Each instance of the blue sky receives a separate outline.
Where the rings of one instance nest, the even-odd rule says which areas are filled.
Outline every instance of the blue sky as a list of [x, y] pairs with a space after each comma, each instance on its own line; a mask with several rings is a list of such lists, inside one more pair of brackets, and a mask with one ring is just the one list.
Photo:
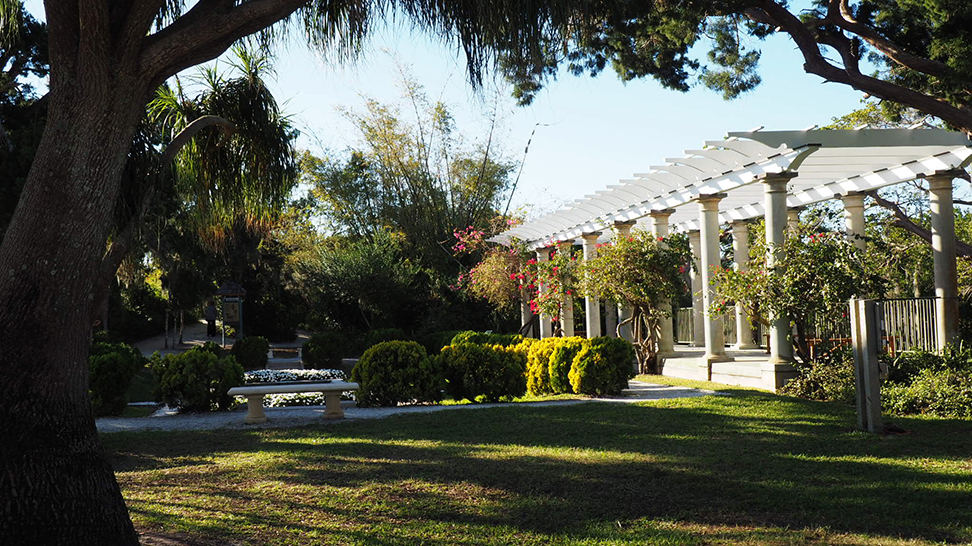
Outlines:
[[[485, 134], [484, 113], [498, 96], [502, 123], [497, 136], [509, 158], [524, 162], [521, 178], [513, 203], [534, 216], [557, 208], [563, 204], [683, 154], [683, 150], [701, 147], [704, 140], [720, 139], [727, 131], [743, 131], [762, 125], [768, 130], [793, 130], [827, 122], [860, 107], [861, 94], [846, 86], [827, 83], [802, 71], [802, 59], [787, 36], [772, 37], [762, 44], [762, 84], [757, 90], [729, 103], [701, 86], [684, 93], [667, 90], [649, 79], [622, 84], [610, 69], [597, 78], [564, 75], [549, 85], [529, 107], [516, 107], [504, 82], [495, 82], [495, 88], [477, 95], [467, 83], [462, 55], [452, 47], [399, 27], [377, 32], [363, 56], [353, 64], [325, 62], [297, 41], [280, 49], [275, 63], [277, 75], [271, 86], [302, 133], [300, 146], [318, 155], [339, 154], [358, 142], [353, 126], [338, 111], [338, 107], [361, 108], [364, 94], [383, 102], [396, 102], [400, 99], [396, 63], [405, 66], [433, 99], [441, 99], [449, 106], [461, 130], [472, 138]], [[522, 151], [537, 123], [547, 125], [538, 127], [526, 157]], [[40, 7], [39, 0], [29, 0], [27, 6], [35, 15]]]

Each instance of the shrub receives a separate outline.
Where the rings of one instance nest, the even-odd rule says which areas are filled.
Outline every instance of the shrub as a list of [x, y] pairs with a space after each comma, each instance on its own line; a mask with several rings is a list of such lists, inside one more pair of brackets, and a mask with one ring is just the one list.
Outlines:
[[523, 335], [515, 334], [501, 334], [478, 332], [469, 330], [460, 332], [452, 339], [451, 344], [456, 345], [463, 343], [470, 343], [484, 345], [495, 345], [510, 346], [520, 344], [524, 339]]
[[436, 368], [433, 360], [428, 357], [424, 348], [416, 342], [408, 341], [390, 341], [379, 343], [366, 350], [352, 372], [352, 379], [360, 384], [357, 396], [359, 406], [394, 406], [400, 403], [414, 403], [434, 402], [441, 399], [441, 375]]
[[972, 417], [972, 380], [967, 373], [948, 369], [940, 370], [927, 368], [918, 372], [910, 384], [887, 384], [882, 390], [882, 404], [886, 410], [900, 414], [930, 414], [943, 417], [962, 418]]
[[808, 364], [796, 364], [798, 375], [783, 386], [779, 392], [812, 400], [831, 401], [853, 404], [856, 398], [856, 393], [853, 356], [851, 349], [846, 347], [839, 347], [823, 353], [816, 360]]
[[97, 416], [121, 414], [128, 402], [128, 391], [137, 372], [144, 366], [145, 360], [138, 350], [124, 343], [96, 343], [92, 346], [89, 356], [89, 391], [93, 411]]
[[184, 353], [169, 355], [162, 357], [157, 353], [152, 357], [152, 367], [157, 377], [156, 397], [172, 405], [177, 405], [186, 411], [210, 411], [214, 409], [228, 409], [232, 404], [232, 398], [227, 393], [228, 389], [243, 384], [244, 370], [232, 355], [221, 357], [217, 355], [221, 351], [216, 344], [208, 343], [204, 346], [192, 348]]
[[423, 336], [420, 341], [429, 355], [436, 355], [441, 351], [443, 347], [450, 345], [454, 337], [462, 332], [458, 330], [448, 330], [432, 332]]
[[541, 395], [553, 392], [550, 383], [550, 373], [549, 369], [550, 357], [553, 351], [557, 346], [562, 338], [547, 338], [534, 342], [529, 348], [527, 355], [527, 363], [526, 374], [527, 390], [534, 395]]
[[495, 401], [511, 399], [523, 395], [526, 391], [526, 352], [516, 347], [506, 347], [499, 345], [482, 345], [470, 343], [461, 343], [445, 347], [436, 358], [446, 380], [446, 391], [457, 400], [466, 399], [473, 401]]
[[569, 378], [569, 373], [572, 368], [575, 357], [583, 347], [589, 344], [587, 339], [579, 337], [569, 337], [565, 338], [558, 338], [559, 342], [555, 345], [549, 359], [548, 372], [551, 391], [556, 394], [571, 393], [573, 388]]
[[409, 339], [403, 330], [396, 328], [371, 329], [365, 336], [364, 341], [364, 351], [380, 343], [391, 341], [408, 341]]
[[627, 380], [632, 376], [632, 364], [635, 358], [634, 349], [630, 343], [620, 338], [596, 337], [582, 347], [575, 357], [568, 375], [573, 392], [580, 394], [603, 395], [611, 395], [618, 394], [628, 386]]
[[347, 339], [342, 335], [332, 331], [313, 334], [302, 346], [302, 360], [305, 368], [318, 369], [335, 369], [340, 368], [342, 359], [349, 344]]
[[266, 338], [259, 336], [247, 336], [236, 341], [232, 347], [231, 353], [244, 370], [266, 369], [268, 360], [268, 352], [270, 348], [270, 344]]

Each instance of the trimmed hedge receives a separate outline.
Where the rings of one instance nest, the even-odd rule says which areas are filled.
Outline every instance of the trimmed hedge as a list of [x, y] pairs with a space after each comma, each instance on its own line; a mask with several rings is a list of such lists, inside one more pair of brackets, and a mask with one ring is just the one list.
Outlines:
[[266, 338], [259, 336], [246, 336], [246, 337], [236, 340], [231, 349], [231, 353], [244, 370], [248, 370], [265, 369], [268, 362], [268, 352], [270, 348], [269, 342]]
[[579, 394], [602, 395], [616, 395], [628, 386], [628, 379], [633, 376], [632, 362], [636, 359], [634, 349], [630, 343], [621, 338], [597, 337], [584, 344], [575, 357], [568, 376], [573, 391]]
[[507, 347], [500, 345], [483, 345], [471, 343], [461, 343], [444, 347], [436, 359], [446, 381], [446, 391], [457, 400], [465, 399], [476, 402], [484, 401], [489, 402], [514, 399], [526, 393], [526, 351], [517, 346]]
[[232, 355], [222, 356], [223, 351], [214, 343], [210, 342], [201, 347], [195, 347], [183, 353], [161, 357], [157, 352], [152, 358], [152, 368], [157, 377], [156, 390], [156, 398], [188, 411], [211, 411], [218, 408], [222, 410], [229, 409], [233, 403], [233, 398], [226, 393], [229, 389], [243, 384], [244, 370]]
[[96, 416], [113, 415], [120, 415], [128, 404], [128, 391], [136, 374], [145, 364], [145, 359], [137, 349], [124, 343], [95, 343], [91, 348], [89, 355], [89, 392], [93, 411]]
[[304, 367], [312, 369], [340, 369], [342, 358], [349, 344], [347, 338], [335, 332], [328, 332], [314, 333], [303, 345], [301, 354]]
[[422, 403], [441, 401], [441, 376], [434, 361], [428, 357], [424, 347], [414, 341], [388, 341], [377, 344], [366, 350], [352, 371], [352, 379], [360, 384], [357, 394], [357, 402], [359, 406], [395, 406], [401, 403]]
[[521, 344], [524, 340], [524, 336], [517, 334], [501, 334], [478, 332], [469, 330], [460, 332], [452, 338], [451, 345], [457, 345], [463, 343], [470, 343], [484, 345], [494, 345], [511, 346]]
[[550, 380], [550, 357], [555, 348], [559, 345], [561, 338], [545, 338], [534, 342], [528, 351], [526, 376], [528, 392], [534, 395], [541, 395], [553, 393]]
[[458, 330], [446, 330], [433, 332], [423, 335], [419, 341], [425, 348], [429, 355], [436, 355], [441, 352], [442, 348], [451, 344], [454, 337], [463, 331]]

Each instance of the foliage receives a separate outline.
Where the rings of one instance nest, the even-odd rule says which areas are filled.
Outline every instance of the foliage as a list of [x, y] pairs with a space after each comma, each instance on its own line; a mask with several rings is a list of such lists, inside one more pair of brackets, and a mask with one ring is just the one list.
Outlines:
[[616, 237], [612, 243], [599, 245], [597, 258], [584, 262], [581, 289], [582, 294], [599, 298], [603, 301], [630, 304], [634, 310], [631, 320], [639, 366], [643, 373], [653, 370], [657, 348], [657, 332], [659, 319], [670, 314], [674, 300], [686, 291], [684, 274], [690, 263], [687, 238], [683, 236], [672, 236], [660, 241], [647, 231], [635, 230], [627, 237]]
[[720, 268], [715, 272], [714, 279], [717, 295], [710, 310], [713, 314], [722, 314], [729, 311], [736, 302], [742, 303], [752, 319], [768, 322], [775, 317], [789, 316], [796, 326], [796, 346], [798, 355], [804, 363], [810, 361], [807, 340], [811, 324], [834, 325], [846, 320], [847, 300], [856, 297], [878, 297], [883, 294], [885, 283], [866, 259], [863, 253], [840, 233], [804, 233], [787, 237], [781, 248], [775, 249], [776, 271], [766, 267], [766, 242], [756, 240], [751, 250], [750, 269], [744, 272]]
[[[514, 244], [507, 248], [496, 247], [487, 251], [482, 261], [470, 270], [468, 289], [473, 295], [483, 298], [495, 307], [517, 309], [523, 295], [533, 295], [536, 290], [534, 279], [529, 270], [530, 266], [535, 266], [536, 260], [529, 257], [529, 253]], [[460, 282], [464, 279], [460, 274]]]
[[436, 358], [446, 380], [446, 392], [457, 400], [467, 399], [476, 402], [482, 401], [491, 402], [510, 399], [521, 396], [526, 392], [526, 351], [516, 346], [506, 347], [499, 345], [483, 345], [472, 343], [461, 343], [444, 347]]
[[886, 410], [899, 414], [927, 414], [952, 418], [972, 418], [972, 378], [969, 374], [969, 369], [963, 370], [925, 368], [919, 371], [908, 384], [889, 384], [882, 388], [882, 405]]
[[555, 394], [561, 394], [575, 392], [571, 383], [570, 374], [574, 364], [576, 356], [590, 343], [587, 339], [579, 337], [560, 338], [550, 355], [548, 369], [550, 390]]
[[226, 394], [228, 390], [243, 383], [244, 373], [243, 369], [233, 356], [220, 356], [221, 351], [215, 343], [209, 343], [201, 347], [194, 347], [183, 353], [161, 356], [157, 353], [151, 358], [151, 365], [157, 377], [156, 390], [156, 398], [186, 411], [211, 411], [215, 409], [225, 410], [231, 408], [233, 398]]
[[451, 344], [456, 335], [462, 332], [458, 330], [445, 330], [433, 332], [423, 335], [419, 341], [425, 348], [428, 354], [433, 356], [439, 353], [442, 348]]
[[377, 344], [366, 350], [352, 371], [352, 379], [361, 386], [357, 392], [358, 405], [363, 407], [435, 402], [441, 399], [441, 374], [434, 359], [430, 359], [425, 350], [420, 344], [410, 341], [385, 341]]
[[849, 404], [853, 404], [856, 398], [855, 376], [853, 356], [850, 348], [838, 346], [828, 351], [821, 351], [822, 356], [808, 364], [797, 364], [798, 375], [785, 384], [779, 392], [812, 400], [833, 401]]
[[124, 343], [96, 343], [92, 346], [89, 356], [89, 368], [88, 377], [92, 408], [96, 415], [120, 415], [128, 403], [128, 391], [136, 374], [145, 364], [145, 359], [137, 349]]
[[253, 370], [266, 368], [268, 361], [268, 352], [270, 349], [270, 345], [266, 338], [259, 336], [247, 336], [243, 338], [236, 340], [232, 346], [231, 353], [244, 370]]
[[527, 354], [527, 366], [526, 371], [527, 389], [530, 394], [539, 395], [549, 394], [553, 392], [550, 379], [550, 357], [563, 338], [544, 338], [533, 343]]
[[303, 345], [301, 354], [303, 363], [306, 368], [319, 369], [336, 369], [340, 367], [342, 359], [349, 348], [349, 342], [345, 336], [333, 331], [327, 331], [313, 334]]
[[[351, 151], [346, 162], [304, 156], [304, 179], [311, 185], [329, 229], [335, 233], [373, 238], [379, 232], [389, 228], [404, 235], [409, 255], [437, 271], [448, 267], [451, 260], [441, 245], [451, 239], [456, 228], [488, 225], [502, 202], [514, 165], [500, 156], [491, 135], [468, 144], [456, 129], [453, 117], [447, 105], [430, 100], [422, 87], [403, 70], [400, 76], [404, 102], [403, 106], [383, 104], [367, 98], [363, 111], [344, 110], [345, 115], [358, 129], [361, 139], [358, 149]], [[403, 111], [412, 112], [411, 120]]]
[[363, 341], [365, 350], [378, 344], [389, 341], [410, 341], [405, 332], [399, 328], [380, 328], [378, 329], [370, 330], [365, 336]]
[[633, 377], [632, 365], [635, 360], [635, 351], [631, 344], [622, 338], [597, 337], [582, 345], [575, 357], [568, 375], [573, 392], [580, 394], [600, 395], [617, 395], [628, 386], [628, 379]]
[[450, 344], [455, 345], [465, 343], [499, 345], [506, 347], [522, 343], [524, 339], [523, 335], [515, 334], [501, 334], [472, 331], [468, 330], [457, 333], [452, 339]]

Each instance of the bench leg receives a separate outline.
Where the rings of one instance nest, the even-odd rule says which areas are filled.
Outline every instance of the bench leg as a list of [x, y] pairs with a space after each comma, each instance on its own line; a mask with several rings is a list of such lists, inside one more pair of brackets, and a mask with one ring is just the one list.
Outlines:
[[344, 413], [340, 403], [341, 401], [341, 397], [340, 392], [336, 394], [329, 394], [325, 395], [325, 412], [323, 416], [324, 419], [340, 419], [344, 418]]
[[263, 408], [263, 404], [264, 394], [255, 394], [253, 395], [247, 395], [247, 414], [245, 418], [245, 423], [250, 424], [255, 424], [267, 422], [267, 418]]

